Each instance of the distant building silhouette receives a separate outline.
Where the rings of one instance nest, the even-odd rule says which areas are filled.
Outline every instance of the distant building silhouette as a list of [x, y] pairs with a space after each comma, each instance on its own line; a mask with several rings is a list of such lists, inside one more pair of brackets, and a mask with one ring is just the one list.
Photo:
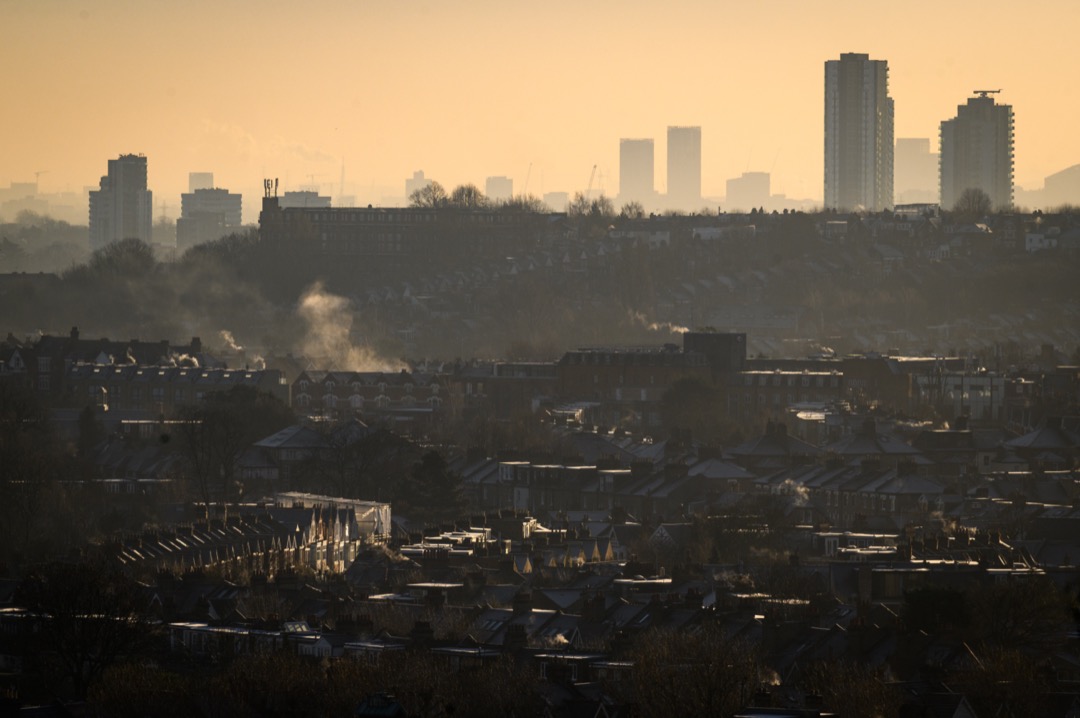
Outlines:
[[697, 126], [687, 127], [669, 126], [667, 133], [667, 197], [669, 207], [675, 209], [694, 210], [699, 209], [702, 201], [701, 194], [701, 128]]
[[930, 151], [930, 138], [925, 138], [896, 138], [894, 157], [894, 193], [897, 204], [936, 203], [939, 199], [938, 179], [939, 155]]
[[202, 188], [181, 195], [181, 215], [176, 224], [176, 243], [178, 251], [182, 252], [195, 245], [218, 239], [241, 228], [242, 196], [219, 188]]
[[485, 194], [488, 199], [494, 201], [504, 201], [512, 199], [513, 195], [513, 179], [503, 176], [493, 176], [486, 178], [485, 186]]
[[299, 191], [285, 191], [279, 201], [279, 207], [284, 208], [329, 208], [331, 205], [331, 198], [327, 196], [321, 196], [318, 192], [310, 190], [303, 190]]
[[415, 191], [422, 189], [431, 184], [432, 180], [426, 178], [423, 170], [414, 172], [412, 177], [405, 180], [405, 197], [407, 201]]
[[568, 192], [556, 191], [543, 194], [542, 201], [554, 212], [565, 212], [570, 201], [570, 197]]
[[763, 172], [748, 172], [743, 174], [738, 178], [727, 179], [724, 207], [725, 211], [740, 211], [747, 212], [755, 208], [763, 208], [770, 204], [771, 192], [771, 177], [769, 173]]
[[189, 172], [189, 185], [188, 192], [193, 194], [196, 190], [203, 189], [209, 189], [214, 188], [214, 174], [211, 172]]
[[619, 192], [619, 200], [623, 203], [635, 201], [646, 207], [652, 207], [655, 202], [654, 179], [654, 141], [650, 139], [620, 139]]
[[89, 234], [91, 250], [96, 250], [123, 239], [136, 238], [148, 243], [152, 241], [152, 194], [147, 188], [147, 158], [141, 155], [122, 155], [117, 159], [108, 161], [108, 174], [100, 179], [99, 189], [89, 192]]
[[977, 91], [978, 97], [971, 97], [965, 105], [958, 106], [957, 116], [940, 124], [941, 142], [940, 179], [942, 208], [951, 209], [966, 189], [973, 188], [982, 189], [989, 197], [994, 209], [1009, 208], [1013, 203], [1013, 166], [1014, 160], [1013, 133], [1014, 119], [1011, 105], [997, 105], [989, 91]]
[[870, 60], [868, 54], [844, 53], [839, 60], [830, 60], [825, 62], [825, 178], [824, 199], [826, 208], [835, 209], [878, 211], [893, 207], [893, 163], [894, 107], [888, 92], [888, 68], [885, 60]]
[[1066, 204], [1080, 205], [1080, 165], [1074, 165], [1046, 177], [1043, 193], [1044, 207], [1055, 207]]

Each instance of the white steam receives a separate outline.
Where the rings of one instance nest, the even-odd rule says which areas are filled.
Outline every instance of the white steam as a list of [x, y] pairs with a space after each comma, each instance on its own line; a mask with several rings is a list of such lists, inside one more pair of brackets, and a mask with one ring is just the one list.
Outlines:
[[666, 331], [673, 334], [684, 334], [689, 332], [689, 328], [668, 322], [654, 322], [649, 320], [643, 313], [632, 310], [628, 310], [628, 314], [631, 320], [641, 325], [650, 331]]
[[403, 363], [380, 357], [369, 348], [354, 346], [350, 339], [350, 331], [353, 319], [348, 300], [326, 291], [321, 282], [317, 282], [305, 291], [299, 301], [298, 314], [308, 324], [302, 350], [308, 358], [328, 362], [326, 369], [346, 371], [367, 371], [396, 372], [407, 368]]
[[794, 497], [796, 505], [801, 507], [806, 506], [809, 502], [810, 491], [804, 484], [794, 482], [791, 478], [785, 480], [781, 486], [781, 492]]
[[225, 344], [226, 348], [236, 353], [239, 353], [243, 351], [243, 347], [237, 343], [233, 334], [228, 330], [219, 330], [219, 336]]

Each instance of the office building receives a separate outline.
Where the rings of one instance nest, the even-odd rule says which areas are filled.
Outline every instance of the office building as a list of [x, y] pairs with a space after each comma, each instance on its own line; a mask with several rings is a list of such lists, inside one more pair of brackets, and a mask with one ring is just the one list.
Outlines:
[[895, 143], [894, 160], [894, 195], [897, 204], [920, 204], [937, 203], [939, 199], [938, 182], [939, 154], [931, 152], [929, 138], [898, 138]]
[[667, 136], [667, 203], [670, 208], [690, 211], [700, 209], [702, 201], [701, 194], [701, 127], [668, 127]]
[[211, 172], [189, 172], [189, 187], [188, 192], [193, 193], [197, 190], [214, 188], [214, 174]]
[[646, 207], [652, 207], [655, 201], [654, 192], [654, 141], [650, 139], [620, 139], [619, 192], [619, 200], [623, 203], [635, 201]]
[[301, 190], [297, 191], [285, 191], [279, 201], [280, 208], [329, 208], [331, 205], [331, 197], [320, 195], [317, 191], [309, 190]]
[[888, 92], [888, 68], [885, 60], [871, 60], [867, 54], [845, 53], [839, 59], [825, 62], [825, 171], [824, 202], [827, 209], [879, 211], [893, 207], [893, 172], [894, 112], [893, 101]]
[[975, 188], [985, 191], [995, 210], [1012, 207], [1013, 201], [1013, 126], [1014, 122], [1012, 106], [996, 104], [992, 95], [998, 91], [976, 91], [977, 97], [970, 98], [965, 105], [958, 106], [957, 116], [940, 124], [941, 147], [940, 172], [941, 204], [944, 209], [951, 209], [966, 189]]
[[123, 155], [116, 159], [108, 161], [108, 175], [101, 177], [98, 190], [92, 190], [89, 195], [89, 233], [91, 250], [101, 249], [107, 245], [124, 239], [137, 238], [149, 244], [152, 239], [152, 194], [147, 188], [147, 158], [141, 155]]
[[513, 179], [503, 176], [493, 176], [486, 178], [485, 186], [485, 195], [490, 201], [501, 202], [510, 200], [513, 196]]
[[413, 193], [428, 186], [433, 181], [425, 177], [423, 170], [414, 172], [412, 177], [405, 180], [405, 196], [407, 201], [412, 197]]
[[726, 187], [726, 195], [724, 203], [724, 209], [729, 212], [747, 212], [756, 208], [764, 209], [770, 204], [771, 186], [771, 178], [769, 173], [763, 172], [749, 172], [741, 174], [741, 177], [727, 180]]
[[202, 188], [181, 195], [181, 215], [176, 224], [176, 244], [178, 251], [182, 252], [195, 245], [215, 240], [241, 229], [242, 196], [219, 188]]
[[542, 194], [542, 202], [553, 212], [561, 213], [566, 212], [570, 199], [569, 193], [564, 191], [555, 191]]

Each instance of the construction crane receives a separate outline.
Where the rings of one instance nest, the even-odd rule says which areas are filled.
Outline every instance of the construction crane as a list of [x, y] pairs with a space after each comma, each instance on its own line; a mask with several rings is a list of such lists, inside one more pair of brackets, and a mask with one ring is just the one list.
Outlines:
[[35, 190], [36, 192], [40, 191], [40, 176], [49, 172], [49, 170], [45, 170], [41, 171], [34, 171], [35, 177]]
[[976, 90], [972, 92], [982, 98], [986, 98], [988, 95], [1001, 93], [1002, 89], [997, 89], [993, 90]]
[[521, 196], [526, 196], [527, 194], [528, 187], [531, 176], [532, 162], [530, 162], [528, 167], [526, 176], [523, 188], [521, 192]]
[[597, 170], [597, 165], [593, 164], [585, 196], [586, 199], [590, 199], [593, 185]]

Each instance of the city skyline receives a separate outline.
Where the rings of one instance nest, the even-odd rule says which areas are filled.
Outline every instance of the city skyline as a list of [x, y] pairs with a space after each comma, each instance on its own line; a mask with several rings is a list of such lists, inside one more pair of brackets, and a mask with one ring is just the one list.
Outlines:
[[[10, 80], [8, 130], [3, 137], [4, 183], [37, 180], [43, 193], [93, 186], [104, 160], [135, 152], [150, 158], [149, 183], [157, 198], [175, 207], [192, 170], [212, 170], [221, 186], [257, 197], [264, 177], [279, 177], [284, 190], [316, 185], [322, 193], [353, 195], [363, 204], [401, 195], [402, 180], [419, 169], [448, 187], [500, 175], [512, 178], [516, 192], [584, 191], [594, 165], [598, 166], [596, 189], [617, 195], [619, 137], [661, 137], [668, 125], [702, 126], [702, 195], [722, 197], [726, 180], [748, 171], [770, 172], [774, 190], [793, 198], [823, 200], [821, 62], [852, 51], [888, 61], [898, 137], [931, 137], [936, 151], [938, 127], [975, 88], [1003, 88], [1002, 101], [1017, 108], [1016, 185], [1038, 189], [1044, 178], [1080, 161], [1080, 140], [1068, 126], [1080, 100], [1053, 89], [1067, 84], [1066, 49], [1052, 44], [1035, 53], [1010, 51], [1015, 38], [1049, 25], [1066, 30], [1078, 24], [1078, 13], [1066, 3], [1043, 0], [1016, 14], [1014, 3], [917, 3], [894, 9], [833, 1], [826, 12], [783, 0], [742, 8], [687, 1], [662, 9], [649, 3], [599, 4], [584, 9], [557, 2], [543, 10], [476, 2], [464, 10], [423, 3], [405, 8], [378, 2], [359, 6], [324, 2], [301, 8], [283, 3], [194, 4], [189, 11], [134, 3], [9, 3], [0, 8], [0, 22], [12, 31], [5, 50], [13, 58], [41, 58]], [[666, 168], [666, 148], [658, 142], [655, 165]], [[629, 45], [658, 49], [627, 55]], [[682, 40], [674, 46], [661, 40], [677, 32]], [[449, 73], [455, 67], [468, 71], [466, 81]], [[192, 36], [205, 49], [191, 53]], [[666, 193], [662, 175], [655, 189]]]

